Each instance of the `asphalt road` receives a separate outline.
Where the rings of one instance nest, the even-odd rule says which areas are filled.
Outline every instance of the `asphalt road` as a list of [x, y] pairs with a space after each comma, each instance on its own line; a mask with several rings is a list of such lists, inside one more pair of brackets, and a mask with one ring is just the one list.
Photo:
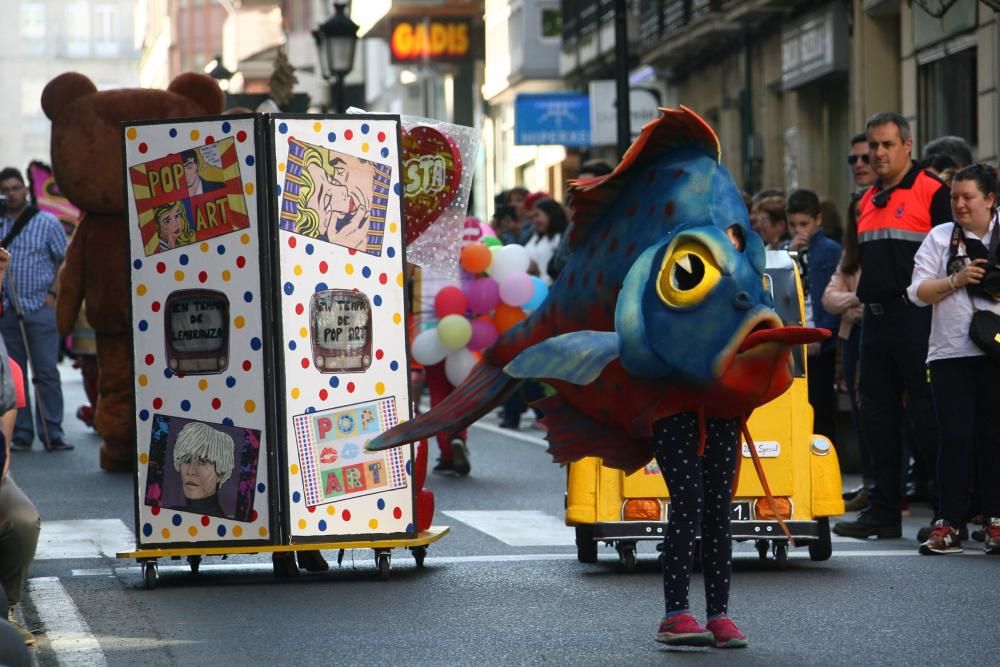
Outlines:
[[[454, 665], [484, 663], [578, 665], [740, 664], [745, 665], [907, 665], [940, 663], [995, 664], [1000, 559], [983, 556], [979, 543], [967, 543], [966, 555], [934, 558], [918, 556], [913, 535], [930, 518], [927, 509], [918, 506], [904, 524], [905, 539], [877, 541], [835, 540], [832, 560], [814, 564], [803, 550], [793, 552], [787, 570], [779, 572], [773, 560], [760, 561], [750, 545], [737, 545], [730, 611], [750, 637], [749, 650], [669, 649], [653, 641], [664, 599], [653, 544], [641, 544], [638, 573], [623, 574], [614, 551], [603, 548], [597, 565], [576, 563], [571, 530], [561, 524], [565, 472], [549, 460], [537, 431], [504, 432], [490, 416], [471, 432], [473, 474], [464, 480], [428, 476], [436, 497], [436, 524], [451, 526], [451, 533], [429, 548], [425, 569], [418, 570], [408, 552], [396, 550], [390, 580], [379, 581], [370, 550], [349, 551], [338, 568], [335, 551], [324, 552], [332, 567], [330, 573], [275, 581], [268, 555], [206, 558], [197, 577], [181, 562], [162, 561], [158, 588], [145, 591], [137, 563], [114, 559], [114, 551], [130, 546], [133, 518], [131, 476], [102, 473], [97, 466], [97, 437], [71, 416], [83, 395], [76, 371], [64, 365], [68, 439], [77, 445], [73, 452], [15, 454], [14, 475], [38, 506], [46, 526], [23, 611], [25, 621], [40, 637], [34, 656], [40, 665], [295, 665], [304, 663]], [[691, 590], [694, 613], [704, 615], [700, 575], [695, 575]], [[497, 516], [538, 530], [505, 531]]]

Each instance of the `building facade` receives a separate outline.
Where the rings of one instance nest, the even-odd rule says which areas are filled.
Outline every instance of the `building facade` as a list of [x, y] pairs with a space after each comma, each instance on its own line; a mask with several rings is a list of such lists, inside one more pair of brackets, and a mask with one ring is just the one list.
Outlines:
[[5, 19], [0, 25], [0, 40], [5, 46], [0, 52], [0, 95], [5, 102], [0, 107], [0, 163], [24, 170], [31, 160], [49, 161], [50, 123], [41, 110], [40, 99], [43, 88], [49, 80], [66, 71], [78, 71], [85, 74], [101, 89], [136, 85], [138, 54], [134, 32], [133, 2], [129, 0], [6, 0], [3, 5]]
[[[994, 1], [956, 0], [951, 3], [910, 0], [635, 0], [628, 3], [630, 99], [635, 107], [637, 88], [647, 90], [665, 106], [687, 105], [706, 118], [721, 138], [724, 163], [744, 190], [810, 188], [838, 203], [845, 202], [853, 185], [845, 159], [850, 138], [864, 129], [865, 120], [878, 111], [897, 110], [909, 119], [914, 131], [914, 158], [928, 140], [947, 134], [965, 137], [978, 160], [1000, 160], [1000, 27]], [[607, 100], [594, 93], [594, 81], [614, 78], [614, 2], [610, 0], [565, 0], [558, 4], [561, 41], [555, 55], [536, 47], [537, 31], [514, 17], [539, 16], [552, 4], [542, 0], [495, 0], [486, 3], [487, 42], [486, 83], [482, 91], [491, 114], [486, 139], [493, 149], [489, 179], [495, 191], [517, 184], [558, 193], [557, 180], [570, 175], [581, 157], [617, 158], [617, 151], [605, 143], [578, 148], [517, 146], [508, 138], [516, 129], [506, 101], [523, 91], [570, 90], [590, 94], [590, 104], [607, 110]], [[512, 37], [524, 41], [520, 51], [533, 67], [519, 72]], [[950, 4], [942, 17], [930, 13]], [[638, 121], [633, 109], [633, 133]]]

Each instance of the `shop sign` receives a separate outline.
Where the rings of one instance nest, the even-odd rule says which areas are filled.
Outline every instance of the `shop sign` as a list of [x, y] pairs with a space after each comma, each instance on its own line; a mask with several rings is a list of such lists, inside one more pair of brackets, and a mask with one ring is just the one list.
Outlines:
[[394, 64], [417, 62], [450, 62], [467, 61], [472, 57], [471, 44], [471, 21], [464, 19], [453, 19], [445, 18], [427, 19], [393, 19], [390, 24], [390, 40], [391, 60]]
[[533, 94], [521, 93], [515, 99], [515, 145], [547, 145], [586, 146], [590, 145], [590, 98], [585, 94], [570, 92], [552, 92]]
[[831, 4], [820, 11], [806, 15], [782, 29], [782, 90], [793, 89], [834, 72], [847, 71], [847, 57], [849, 49], [846, 15], [841, 4]]

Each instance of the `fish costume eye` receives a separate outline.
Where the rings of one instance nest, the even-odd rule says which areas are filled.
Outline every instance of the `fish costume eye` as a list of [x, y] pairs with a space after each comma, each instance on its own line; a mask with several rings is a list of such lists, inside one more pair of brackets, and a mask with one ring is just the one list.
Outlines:
[[721, 270], [713, 255], [707, 247], [697, 241], [687, 240], [678, 244], [664, 260], [657, 282], [657, 293], [666, 304], [675, 308], [689, 308], [701, 303], [722, 277]]

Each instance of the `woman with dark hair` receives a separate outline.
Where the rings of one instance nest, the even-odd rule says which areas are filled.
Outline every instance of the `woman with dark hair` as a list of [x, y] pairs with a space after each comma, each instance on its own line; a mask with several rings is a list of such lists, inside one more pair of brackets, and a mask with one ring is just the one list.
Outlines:
[[542, 199], [534, 203], [531, 212], [532, 220], [535, 230], [531, 237], [525, 244], [525, 248], [532, 261], [532, 265], [529, 272], [540, 277], [549, 286], [553, 281], [548, 272], [548, 265], [566, 230], [568, 223], [566, 213], [561, 204], [551, 199]]
[[847, 213], [846, 225], [844, 229], [841, 260], [822, 296], [822, 303], [827, 312], [841, 316], [838, 336], [843, 377], [846, 385], [862, 468], [862, 487], [857, 493], [847, 500], [846, 511], [859, 511], [867, 507], [869, 499], [869, 488], [874, 482], [874, 472], [871, 454], [866, 444], [861, 426], [858, 390], [858, 376], [860, 355], [861, 323], [863, 315], [863, 305], [856, 295], [857, 286], [860, 279], [860, 263], [857, 224], [857, 204], [861, 197], [852, 197]]
[[983, 280], [989, 272], [995, 272], [1000, 238], [1000, 216], [997, 212], [998, 194], [997, 172], [992, 166], [977, 163], [956, 173], [951, 191], [951, 206], [955, 222], [938, 225], [925, 237], [915, 256], [912, 280], [906, 294], [914, 304], [933, 306], [927, 361], [939, 432], [939, 455], [937, 459], [939, 510], [934, 526], [919, 550], [923, 555], [961, 553], [960, 529], [964, 527], [969, 477], [973, 469], [979, 475], [987, 554], [1000, 555], [1000, 486], [995, 482], [1000, 474], [1000, 431], [995, 425], [996, 398], [1000, 393], [1000, 360], [985, 353], [970, 336], [970, 326], [976, 311], [988, 311], [1000, 315], [1000, 290]]

